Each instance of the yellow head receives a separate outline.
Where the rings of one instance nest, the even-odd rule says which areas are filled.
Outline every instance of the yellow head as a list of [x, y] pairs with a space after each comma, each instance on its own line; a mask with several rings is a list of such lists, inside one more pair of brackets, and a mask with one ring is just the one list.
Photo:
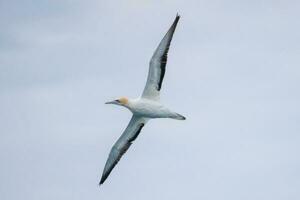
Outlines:
[[107, 104], [112, 104], [126, 106], [128, 105], [128, 98], [124, 97], [122, 97], [113, 101], [107, 102], [105, 103]]
[[126, 105], [128, 104], [128, 99], [126, 97], [122, 97], [117, 100], [121, 103], [119, 104]]

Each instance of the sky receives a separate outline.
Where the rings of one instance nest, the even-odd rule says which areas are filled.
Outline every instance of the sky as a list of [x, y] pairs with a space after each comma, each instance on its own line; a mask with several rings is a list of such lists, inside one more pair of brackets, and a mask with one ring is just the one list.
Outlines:
[[[300, 2], [291, 0], [244, 0], [162, 0], [118, 0], [114, 1], [92, 0], [42, 0], [36, 1], [0, 0], [0, 161], [0, 200], [100, 199], [111, 200], [117, 199], [146, 200], [166, 199], [247, 200], [300, 200], [300, 125], [300, 95], [299, 91], [300, 79]], [[123, 108], [103, 103], [121, 96], [135, 98], [141, 94], [147, 77], [149, 59], [163, 36], [175, 18], [177, 12], [181, 15], [170, 49], [166, 73], [161, 92], [161, 100], [166, 106], [187, 117], [185, 121], [166, 119], [152, 120], [145, 126], [137, 139], [124, 156], [103, 185], [99, 188], [98, 183], [110, 149], [125, 128], [131, 116], [130, 112]]]

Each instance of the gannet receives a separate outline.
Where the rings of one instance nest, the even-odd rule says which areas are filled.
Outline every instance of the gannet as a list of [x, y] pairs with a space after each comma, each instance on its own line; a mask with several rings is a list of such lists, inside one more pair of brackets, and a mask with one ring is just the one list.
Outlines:
[[149, 119], [158, 118], [170, 118], [180, 120], [185, 120], [185, 117], [177, 113], [172, 111], [163, 105], [160, 101], [160, 92], [166, 68], [167, 58], [168, 52], [172, 38], [178, 22], [181, 17], [177, 14], [175, 19], [173, 23], [161, 41], [154, 53], [150, 61], [147, 81], [141, 97], [134, 99], [129, 99], [125, 97], [120, 98], [106, 103], [107, 104], [113, 104], [125, 107], [129, 109], [133, 114], [131, 119], [127, 127], [123, 133], [113, 146], [110, 152], [103, 171], [101, 179], [99, 185], [103, 184], [111, 172], [122, 156], [128, 149], [132, 143], [137, 137], [142, 129]]

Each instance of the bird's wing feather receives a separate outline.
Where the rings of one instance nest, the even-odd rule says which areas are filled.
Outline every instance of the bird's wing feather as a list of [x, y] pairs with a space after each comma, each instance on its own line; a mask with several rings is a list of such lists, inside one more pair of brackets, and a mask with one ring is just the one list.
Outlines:
[[158, 100], [159, 98], [159, 93], [161, 89], [162, 83], [164, 76], [165, 73], [167, 60], [168, 52], [173, 35], [180, 17], [181, 16], [177, 15], [172, 25], [162, 40], [154, 53], [150, 61], [148, 76], [147, 80], [146, 85], [143, 92], [142, 97], [154, 100]]
[[124, 153], [126, 152], [134, 140], [136, 139], [140, 132], [143, 127], [147, 121], [147, 119], [145, 118], [133, 115], [127, 127], [123, 133], [117, 141], [113, 146], [111, 150], [108, 158], [105, 165], [99, 185], [100, 184], [102, 184], [107, 178]]

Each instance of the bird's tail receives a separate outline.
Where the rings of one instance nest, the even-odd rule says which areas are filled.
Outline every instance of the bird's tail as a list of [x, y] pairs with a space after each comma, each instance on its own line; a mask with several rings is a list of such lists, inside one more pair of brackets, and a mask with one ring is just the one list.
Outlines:
[[179, 120], [186, 120], [186, 119], [183, 115], [176, 113], [174, 113], [175, 115], [171, 117], [171, 118]]

